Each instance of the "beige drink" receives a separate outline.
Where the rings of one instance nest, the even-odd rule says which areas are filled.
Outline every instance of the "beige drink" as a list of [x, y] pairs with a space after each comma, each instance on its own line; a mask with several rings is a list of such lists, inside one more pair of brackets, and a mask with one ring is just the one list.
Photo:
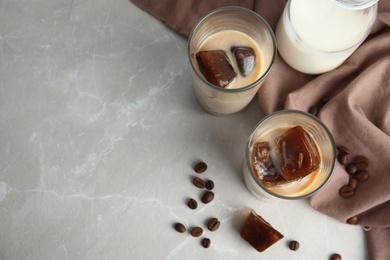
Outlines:
[[202, 108], [213, 115], [225, 115], [237, 112], [246, 107], [256, 94], [262, 83], [272, 68], [276, 55], [276, 40], [271, 28], [261, 16], [248, 9], [235, 6], [217, 8], [202, 17], [193, 29], [189, 37], [188, 56], [190, 62], [194, 88], [197, 99]]
[[250, 192], [259, 199], [268, 200], [291, 200], [304, 198], [312, 195], [324, 186], [329, 179], [333, 171], [336, 158], [336, 150], [333, 138], [326, 126], [317, 118], [305, 112], [297, 110], [281, 110], [269, 115], [261, 120], [255, 128], [248, 140], [243, 167], [244, 180], [247, 187]]
[[[260, 49], [258, 45], [252, 38], [245, 34], [241, 32], [233, 30], [223, 30], [212, 35], [205, 39], [203, 43], [199, 48], [198, 52], [205, 51], [210, 51], [221, 50], [225, 52], [228, 60], [236, 73], [236, 75], [232, 81], [225, 88], [231, 89], [234, 88], [241, 88], [249, 85], [259, 79], [264, 70], [262, 67], [262, 57]], [[248, 74], [249, 75], [244, 76], [240, 73], [240, 69], [236, 58], [232, 50], [235, 47], [247, 47], [251, 48], [254, 52], [254, 66]], [[196, 66], [198, 73], [204, 77], [202, 73], [199, 69], [199, 64], [196, 60], [196, 54], [193, 54], [192, 57]]]
[[[254, 141], [250, 148], [251, 160], [251, 166], [258, 180], [264, 184], [270, 191], [283, 196], [299, 196], [304, 194], [309, 190], [311, 185], [316, 185], [316, 181], [319, 173], [321, 156], [313, 138], [306, 132], [300, 132], [293, 136], [289, 142], [284, 142], [282, 150], [278, 148], [275, 140], [280, 140], [280, 138], [298, 127], [287, 127], [274, 129], [264, 134]], [[299, 161], [294, 173], [298, 172], [298, 176], [293, 180], [289, 181], [282, 179], [283, 165], [286, 156], [285, 151], [287, 147], [284, 146], [294, 146], [294, 150], [293, 153], [298, 154], [295, 158], [288, 158], [288, 160], [294, 160]], [[267, 159], [273, 163], [273, 167], [265, 167], [257, 158], [263, 156], [268, 156]], [[259, 154], [257, 156], [255, 147], [260, 144], [268, 144], [267, 148], [258, 149]], [[268, 170], [272, 171], [273, 179], [267, 181], [266, 177]], [[310, 168], [311, 165], [306, 165], [306, 169], [303, 169], [305, 159], [310, 164], [317, 164]], [[300, 158], [299, 157], [299, 153], [304, 154], [300, 151], [302, 148], [306, 150], [306, 154]], [[306, 171], [300, 175], [298, 171], [301, 169]], [[280, 177], [280, 180], [279, 180], [275, 177]], [[307, 134], [304, 138], [304, 133]]]

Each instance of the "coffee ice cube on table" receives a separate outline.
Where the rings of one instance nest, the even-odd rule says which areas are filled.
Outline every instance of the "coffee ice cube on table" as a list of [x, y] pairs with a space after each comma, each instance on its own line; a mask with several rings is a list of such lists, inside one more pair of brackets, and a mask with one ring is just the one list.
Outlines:
[[244, 77], [248, 76], [253, 70], [255, 68], [256, 62], [256, 55], [254, 50], [250, 47], [232, 47], [231, 50], [234, 55], [239, 70], [241, 75]]
[[209, 51], [201, 51], [196, 54], [196, 59], [199, 65], [199, 69], [206, 79], [208, 81], [212, 84], [219, 87], [224, 88], [231, 82], [234, 80], [237, 74], [236, 74], [225, 51], [221, 50], [211, 50]]
[[252, 210], [247, 218], [245, 223], [240, 233], [241, 237], [256, 249], [257, 251], [262, 252], [271, 246], [284, 237], [279, 231], [274, 228], [266, 221], [259, 215]]
[[276, 138], [275, 141], [276, 149], [280, 158], [280, 166], [284, 179], [288, 182], [300, 180], [318, 169], [320, 165], [320, 154], [313, 138], [300, 126], [295, 126], [288, 130], [282, 135]]

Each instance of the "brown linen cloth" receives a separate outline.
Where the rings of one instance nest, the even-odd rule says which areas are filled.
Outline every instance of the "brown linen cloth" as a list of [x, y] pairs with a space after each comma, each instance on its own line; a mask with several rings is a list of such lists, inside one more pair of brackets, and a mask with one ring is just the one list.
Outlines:
[[[386, 260], [390, 258], [390, 0], [380, 0], [377, 20], [369, 37], [350, 58], [335, 70], [316, 76], [299, 73], [288, 66], [281, 57], [277, 57], [274, 67], [259, 91], [258, 98], [261, 108], [267, 113], [287, 108], [292, 108], [307, 111], [316, 104], [323, 104], [317, 116], [328, 126], [334, 137], [337, 145], [343, 145], [351, 149], [351, 156], [364, 155], [370, 159], [369, 180], [359, 184], [353, 197], [346, 199], [339, 196], [338, 189], [348, 183], [349, 177], [343, 166], [337, 163], [334, 174], [327, 185], [309, 200], [312, 207], [344, 223], [351, 217], [358, 215], [358, 225], [369, 227], [366, 233], [370, 259]], [[235, 5], [251, 9], [263, 16], [274, 30], [286, 2], [285, 0], [229, 0], [211, 1], [189, 0], [131, 0], [136, 5], [167, 24], [170, 28], [187, 37], [195, 23], [207, 12], [222, 6]]]

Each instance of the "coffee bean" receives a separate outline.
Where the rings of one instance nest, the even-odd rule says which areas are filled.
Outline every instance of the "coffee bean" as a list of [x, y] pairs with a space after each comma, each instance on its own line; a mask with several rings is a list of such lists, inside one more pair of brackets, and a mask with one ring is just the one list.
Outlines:
[[197, 201], [191, 198], [192, 199], [189, 199], [187, 204], [189, 208], [194, 209], [195, 209], [199, 206], [198, 205]]
[[346, 224], [347, 223], [351, 225], [356, 225], [359, 219], [358, 216], [354, 216], [346, 220]]
[[207, 168], [207, 164], [204, 162], [200, 162], [196, 164], [194, 168], [195, 172], [200, 174], [201, 173], [205, 172]]
[[185, 226], [181, 223], [176, 223], [175, 225], [175, 229], [180, 233], [184, 233], [186, 230]]
[[344, 198], [349, 198], [353, 196], [354, 194], [354, 189], [351, 187], [347, 185], [346, 185], [342, 187], [341, 187], [339, 191], [340, 196], [342, 196]]
[[289, 242], [289, 248], [294, 251], [297, 251], [298, 250], [300, 245], [298, 241], [293, 240]]
[[206, 189], [211, 190], [215, 187], [215, 185], [213, 181], [211, 180], [207, 180], [205, 184], [206, 188]]
[[191, 230], [191, 235], [194, 237], [198, 237], [202, 235], [203, 233], [203, 229], [200, 227], [193, 227]]
[[347, 164], [349, 156], [348, 154], [339, 154], [338, 156], [338, 160], [340, 164], [345, 165]]
[[368, 168], [368, 164], [363, 162], [358, 162], [360, 163], [354, 163], [354, 164], [358, 171], [359, 170], [363, 170]]
[[350, 154], [350, 150], [346, 147], [341, 145], [339, 146], [337, 146], [338, 155], [339, 154]]
[[353, 163], [358, 170], [360, 170], [365, 169], [369, 167], [369, 161], [367, 157], [363, 156], [357, 156], [353, 159]]
[[353, 189], [356, 189], [358, 185], [358, 180], [355, 178], [353, 177], [349, 179], [348, 186], [349, 186]]
[[331, 255], [330, 260], [342, 260], [342, 259], [341, 255], [336, 253], [336, 254]]
[[364, 182], [365, 181], [369, 178], [369, 174], [367, 170], [360, 170], [362, 171], [358, 171], [355, 175], [356, 179], [360, 182]]
[[220, 225], [220, 221], [216, 218], [212, 218], [208, 221], [207, 226], [208, 230], [212, 231], [212, 232], [216, 231], [219, 227]]
[[208, 191], [204, 193], [201, 200], [202, 200], [203, 203], [207, 204], [213, 200], [214, 198], [214, 193], [212, 191]]
[[357, 168], [354, 164], [351, 164], [347, 166], [346, 170], [348, 174], [353, 175], [357, 172], [358, 169]]
[[366, 165], [368, 168], [369, 164], [369, 159], [367, 157], [360, 155], [355, 157], [354, 156], [353, 163], [355, 164], [362, 163]]
[[205, 188], [206, 185], [205, 184], [204, 180], [201, 179], [197, 177], [194, 177], [193, 180], [193, 184], [197, 187], [201, 189]]
[[202, 241], [202, 246], [205, 248], [209, 248], [211, 244], [211, 240], [208, 238], [203, 238]]

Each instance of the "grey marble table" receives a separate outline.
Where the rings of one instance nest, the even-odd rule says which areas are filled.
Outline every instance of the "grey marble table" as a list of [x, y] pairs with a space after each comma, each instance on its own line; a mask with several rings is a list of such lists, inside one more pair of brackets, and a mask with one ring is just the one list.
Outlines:
[[[251, 129], [264, 115], [255, 99], [245, 110], [231, 116], [217, 117], [205, 113], [199, 106], [194, 96], [186, 53], [188, 41], [167, 28], [162, 23], [136, 7], [129, 0], [0, 0], [0, 259], [328, 259], [333, 252], [340, 253], [344, 259], [367, 259], [364, 235], [360, 228], [343, 224], [312, 209], [306, 200], [293, 202], [267, 203], [255, 199], [245, 188], [241, 172], [244, 147]], [[285, 235], [283, 239], [263, 253], [257, 252], [240, 237], [239, 232], [246, 216], [252, 208]], [[198, 199], [202, 192], [192, 185], [191, 179], [195, 174], [192, 168], [197, 160], [204, 160], [210, 166], [201, 177], [215, 181], [215, 199], [208, 205], [201, 204], [195, 212], [186, 206], [186, 200], [191, 197]], [[189, 227], [197, 225], [204, 226], [209, 217], [218, 217], [222, 224], [216, 232], [207, 231], [199, 238], [191, 237], [188, 232], [181, 234], [174, 230], [173, 224], [178, 221]], [[298, 240], [301, 245], [298, 251], [291, 251], [286, 244], [292, 239]], [[201, 246], [202, 237], [211, 238], [211, 247], [206, 249]]]

